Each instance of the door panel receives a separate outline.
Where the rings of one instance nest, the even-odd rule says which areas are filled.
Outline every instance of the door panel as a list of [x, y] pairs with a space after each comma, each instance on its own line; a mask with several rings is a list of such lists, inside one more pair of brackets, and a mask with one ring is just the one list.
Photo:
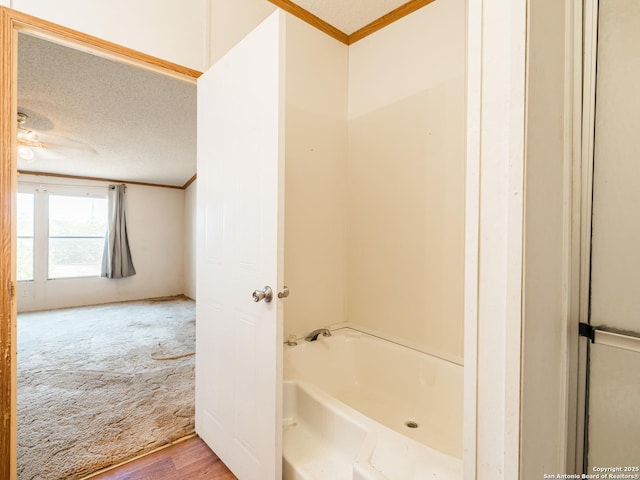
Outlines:
[[[590, 474], [593, 466], [622, 466], [637, 467], [640, 460], [640, 442], [637, 434], [640, 430], [640, 411], [637, 406], [640, 401], [640, 353], [596, 343], [590, 346], [590, 374], [591, 386], [589, 398], [589, 432], [590, 440], [588, 454]], [[640, 474], [637, 470], [628, 474]]]
[[[640, 353], [632, 350], [640, 346], [640, 289], [640, 142], [640, 96], [636, 92], [640, 81], [640, 4], [637, 0], [601, 0], [597, 2], [598, 14], [596, 97], [591, 254], [590, 323], [596, 328], [595, 341], [589, 348], [588, 406], [587, 431], [587, 473], [593, 473], [593, 467], [637, 467], [640, 454], [638, 435], [640, 428]], [[618, 335], [601, 332], [614, 332]]]
[[[250, 34], [198, 80], [198, 202], [196, 364], [196, 431], [241, 480], [265, 480], [281, 478], [282, 344], [282, 308], [275, 294], [282, 283], [282, 174], [284, 149], [283, 140], [283, 22], [277, 11]], [[274, 290], [274, 299], [271, 303], [253, 301], [251, 293], [267, 285]]]
[[634, 331], [640, 330], [640, 219], [637, 212], [640, 205], [640, 141], [638, 137], [640, 130], [640, 95], [636, 92], [640, 81], [640, 3], [636, 0], [600, 0], [598, 10], [597, 85], [596, 98], [592, 238], [591, 321], [595, 326], [604, 324], [615, 328]]

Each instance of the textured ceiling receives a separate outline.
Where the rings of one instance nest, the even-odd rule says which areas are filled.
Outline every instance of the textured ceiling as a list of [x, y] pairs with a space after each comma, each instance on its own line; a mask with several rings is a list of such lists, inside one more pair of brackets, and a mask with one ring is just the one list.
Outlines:
[[344, 33], [349, 34], [354, 32], [383, 16], [393, 10], [406, 3], [409, 0], [298, 0], [294, 0], [296, 4], [324, 20]]
[[24, 126], [35, 131], [47, 149], [36, 149], [36, 158], [28, 163], [19, 159], [18, 168], [24, 170], [182, 186], [196, 173], [196, 85], [122, 63], [113, 61], [20, 33], [18, 61], [18, 111], [30, 115]]

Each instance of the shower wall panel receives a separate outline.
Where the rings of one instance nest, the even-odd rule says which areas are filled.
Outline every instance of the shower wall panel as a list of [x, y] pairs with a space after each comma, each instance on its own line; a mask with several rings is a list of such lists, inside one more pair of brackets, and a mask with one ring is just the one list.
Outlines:
[[453, 0], [446, 2], [435, 2], [351, 46], [349, 54], [348, 245], [348, 271], [347, 321], [424, 350], [461, 361], [463, 353], [464, 194], [465, 92], [465, 1]]

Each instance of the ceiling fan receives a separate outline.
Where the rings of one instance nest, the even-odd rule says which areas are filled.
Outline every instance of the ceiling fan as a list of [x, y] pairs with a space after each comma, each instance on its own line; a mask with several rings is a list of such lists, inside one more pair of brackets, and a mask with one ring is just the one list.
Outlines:
[[28, 115], [19, 111], [17, 115], [18, 131], [17, 136], [18, 154], [19, 158], [27, 162], [32, 161], [35, 157], [34, 149], [39, 148], [45, 148], [43, 144], [39, 140], [38, 134], [34, 131], [29, 129], [24, 126], [28, 119]]
[[98, 153], [94, 149], [83, 143], [72, 139], [43, 133], [38, 133], [27, 126], [29, 115], [22, 112], [17, 112], [17, 148], [19, 160], [29, 163], [39, 159], [62, 159], [80, 154], [94, 154]]

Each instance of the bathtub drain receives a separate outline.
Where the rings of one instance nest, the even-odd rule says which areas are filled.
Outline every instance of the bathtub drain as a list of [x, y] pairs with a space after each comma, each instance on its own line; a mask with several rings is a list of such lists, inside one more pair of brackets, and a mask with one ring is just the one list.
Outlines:
[[415, 421], [409, 420], [405, 422], [405, 426], [406, 426], [409, 428], [415, 429], [418, 428], [418, 424]]

